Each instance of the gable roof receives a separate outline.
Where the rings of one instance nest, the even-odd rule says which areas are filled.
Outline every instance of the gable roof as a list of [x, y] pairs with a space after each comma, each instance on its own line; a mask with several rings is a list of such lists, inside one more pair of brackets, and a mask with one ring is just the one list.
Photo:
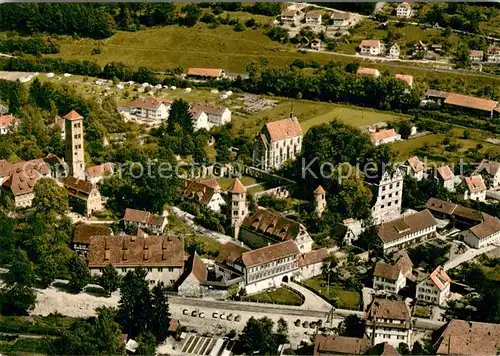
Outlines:
[[452, 180], [454, 177], [454, 175], [449, 166], [445, 165], [438, 168], [437, 167], [437, 172], [438, 174], [444, 182], [445, 181]]
[[381, 261], [377, 262], [374, 269], [373, 276], [386, 278], [395, 281], [397, 280], [400, 272], [405, 277], [410, 274], [412, 270], [413, 264], [408, 255], [406, 254], [402, 254], [394, 265], [389, 264]]
[[481, 50], [470, 50], [469, 52], [469, 56], [474, 57], [472, 56], [476, 57], [480, 56], [481, 58], [483, 55], [483, 51]]
[[473, 173], [475, 175], [484, 172], [491, 176], [495, 176], [500, 170], [500, 162], [492, 161], [485, 159], [483, 159]]
[[367, 75], [376, 76], [380, 74], [379, 70], [374, 68], [362, 67], [358, 67], [356, 74], [361, 75]]
[[492, 217], [487, 214], [480, 212], [476, 210], [461, 206], [451, 202], [445, 201], [435, 198], [430, 198], [426, 204], [426, 208], [432, 211], [448, 215], [452, 215], [474, 221], [479, 223], [484, 221], [485, 217]]
[[463, 107], [490, 112], [496, 108], [498, 104], [498, 101], [496, 101], [480, 98], [453, 93], [450, 93], [444, 102], [445, 104]]
[[387, 138], [394, 137], [398, 135], [394, 129], [385, 129], [375, 132], [370, 133], [372, 142], [375, 142], [383, 140]]
[[442, 266], [439, 266], [435, 268], [435, 269], [429, 276], [429, 278], [437, 288], [441, 291], [445, 289], [446, 285], [447, 285], [452, 282], [450, 278], [444, 270]]
[[264, 126], [267, 130], [271, 138], [271, 142], [275, 141], [279, 141], [285, 139], [302, 135], [302, 130], [297, 118], [293, 117], [291, 118], [287, 118], [271, 122], [266, 122]]
[[90, 182], [76, 178], [71, 176], [68, 176], [61, 179], [61, 181], [67, 190], [70, 195], [80, 198], [87, 199], [90, 194], [94, 188]]
[[325, 248], [320, 248], [322, 249], [313, 250], [309, 252], [301, 254], [299, 257], [299, 261], [298, 262], [300, 267], [308, 266], [313, 264], [322, 263], [327, 256], [329, 251]]
[[271, 245], [254, 250], [243, 253], [241, 257], [242, 261], [246, 268], [258, 265], [294, 255], [298, 255], [300, 252], [297, 246], [294, 241], [290, 240], [287, 241]]
[[480, 192], [481, 191], [486, 190], [486, 187], [483, 179], [482, 176], [478, 175], [472, 175], [474, 176], [464, 178], [465, 183], [470, 193]]
[[362, 338], [348, 337], [336, 335], [331, 335], [325, 336], [320, 334], [316, 334], [313, 354], [315, 356], [319, 356], [335, 354], [362, 355], [371, 347], [371, 340], [367, 338]]
[[414, 79], [412, 75], [399, 74], [395, 74], [395, 79], [402, 81], [408, 84], [410, 87], [413, 86], [413, 81]]
[[439, 336], [435, 345], [437, 350], [436, 354], [443, 355], [474, 355], [478, 354], [496, 356], [500, 347], [500, 324], [485, 323], [453, 319], [449, 321], [442, 329], [442, 333]]
[[86, 224], [82, 222], [78, 222], [75, 227], [73, 238], [73, 243], [89, 244], [91, 236], [104, 236], [111, 235], [111, 230], [108, 225]]
[[86, 174], [91, 178], [99, 177], [108, 175], [112, 173], [113, 171], [114, 164], [112, 163], [103, 163], [105, 164], [98, 165], [91, 167], [86, 168]]
[[452, 93], [449, 92], [436, 90], [432, 89], [428, 89], [426, 93], [426, 96], [431, 97], [445, 99]]
[[137, 108], [149, 110], [157, 110], [160, 106], [164, 104], [165, 101], [151, 97], [146, 97], [144, 98], [140, 98], [132, 101], [124, 105], [126, 107], [133, 108]]
[[209, 114], [216, 115], [221, 115], [227, 110], [228, 110], [226, 107], [222, 106], [218, 106], [208, 103], [194, 103], [190, 106], [192, 110], [197, 112], [202, 111]]
[[79, 120], [84, 118], [79, 114], [79, 113], [74, 110], [73, 110], [64, 116], [62, 117], [66, 120]]
[[128, 221], [147, 224], [155, 226], [160, 226], [163, 224], [165, 217], [157, 214], [154, 214], [144, 210], [139, 210], [128, 208], [126, 208], [123, 219], [124, 221]]
[[[370, 305], [366, 315], [367, 324], [372, 324], [375, 320], [380, 325], [380, 321], [376, 320], [380, 318], [385, 319], [403, 320], [408, 323], [410, 320], [410, 312], [408, 307], [404, 301], [397, 300], [393, 300], [378, 298], [374, 298], [373, 302]], [[396, 324], [390, 324], [393, 325], [398, 325]]]
[[276, 213], [266, 209], [259, 208], [254, 214], [246, 217], [242, 223], [242, 227], [246, 228], [271, 237], [279, 241], [294, 240], [299, 233], [301, 226], [298, 222], [287, 218], [280, 213]]
[[407, 162], [410, 167], [413, 171], [415, 173], [417, 173], [424, 170], [424, 168], [423, 164], [419, 159], [417, 156], [414, 156], [407, 159]]
[[380, 47], [380, 41], [378, 40], [362, 40], [360, 44], [360, 47]]
[[310, 11], [308, 12], [307, 12], [305, 16], [308, 18], [314, 18], [318, 19], [322, 16], [321, 12], [315, 11]]
[[479, 240], [486, 238], [500, 231], [500, 220], [496, 217], [491, 216], [487, 214], [483, 214], [484, 221], [474, 226], [469, 229]]
[[217, 68], [196, 68], [192, 67], [187, 69], [186, 74], [190, 76], [214, 77], [218, 77], [222, 75], [223, 71], [223, 69]]
[[41, 177], [38, 172], [34, 170], [27, 170], [13, 173], [3, 184], [4, 186], [9, 188], [14, 196], [32, 193], [37, 180]]
[[147, 266], [160, 266], [182, 267], [184, 264], [184, 253], [182, 241], [177, 236], [160, 236], [152, 235], [146, 236], [142, 235], [136, 236], [120, 235], [112, 236], [91, 236], [89, 240], [88, 263], [89, 267], [104, 267], [110, 264], [117, 267], [128, 266], [132, 267]]
[[217, 257], [214, 261], [221, 264], [228, 262], [234, 263], [241, 258], [242, 254], [248, 250], [230, 241], [224, 244], [220, 249]]
[[428, 209], [409, 215], [405, 216], [402, 218], [383, 223], [377, 227], [377, 232], [380, 239], [385, 243], [387, 243], [424, 229], [437, 225], [437, 222]]
[[400, 7], [404, 7], [408, 9], [411, 9], [411, 7], [409, 3], [407, 2], [402, 2], [402, 3], [397, 6]]

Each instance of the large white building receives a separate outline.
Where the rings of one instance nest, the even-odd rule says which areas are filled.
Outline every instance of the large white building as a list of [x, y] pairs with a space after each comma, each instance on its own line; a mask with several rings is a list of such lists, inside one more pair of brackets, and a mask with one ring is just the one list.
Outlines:
[[398, 44], [396, 43], [395, 43], [389, 48], [389, 52], [388, 57], [392, 59], [398, 59], [400, 56], [400, 48]]
[[428, 209], [419, 212], [404, 216], [398, 219], [383, 223], [377, 227], [377, 233], [382, 245], [384, 252], [391, 251], [400, 250], [413, 244], [421, 242], [436, 235], [437, 222]]
[[396, 9], [396, 16], [399, 18], [411, 18], [411, 17], [413, 13], [411, 6], [408, 2], [402, 2]]
[[383, 44], [378, 40], [362, 40], [359, 46], [361, 54], [363, 55], [376, 56], [380, 55], [383, 51]]
[[246, 292], [249, 294], [257, 293], [265, 289], [278, 287], [284, 282], [289, 282], [294, 276], [299, 268], [298, 259], [300, 252], [294, 241], [289, 240], [284, 242], [274, 244], [255, 250], [244, 252], [241, 257], [243, 267]]
[[190, 106], [189, 113], [191, 114], [193, 122], [193, 127], [195, 131], [202, 129], [210, 130], [211, 128], [229, 123], [231, 120], [232, 113], [228, 108], [205, 103], [197, 103]]
[[429, 276], [417, 284], [416, 291], [416, 300], [421, 301], [442, 306], [450, 294], [451, 279], [444, 270], [442, 266], [438, 266]]
[[491, 244], [500, 243], [500, 220], [496, 217], [483, 213], [482, 215], [484, 220], [478, 224], [471, 227], [469, 229], [462, 232], [461, 235], [465, 242], [470, 246], [476, 248], [482, 248], [487, 246]]
[[171, 100], [149, 97], [134, 100], [118, 108], [118, 112], [131, 114], [146, 119], [155, 121], [160, 120], [164, 120], [168, 119], [169, 112], [171, 104]]
[[90, 271], [93, 276], [100, 275], [105, 267], [109, 265], [114, 266], [119, 274], [123, 276], [129, 271], [141, 267], [146, 269], [147, 273], [146, 279], [152, 284], [158, 282], [162, 282], [168, 286], [172, 285], [177, 281], [184, 271], [185, 254], [182, 241], [177, 236], [159, 236], [153, 235], [149, 236], [141, 233], [136, 236], [120, 235], [112, 236], [93, 236], [89, 237], [88, 266]]
[[400, 343], [404, 343], [408, 345], [412, 345], [411, 340], [412, 329], [411, 320], [411, 314], [408, 305], [403, 301], [375, 298], [369, 307], [365, 317], [366, 321], [366, 327], [365, 332], [368, 338], [372, 340], [373, 345], [386, 342], [395, 347], [398, 347]]
[[372, 217], [375, 224], [379, 224], [383, 222], [392, 220], [398, 218], [401, 214], [401, 210], [403, 187], [403, 176], [400, 170], [396, 170], [396, 172], [391, 175], [386, 171], [378, 182], [371, 183], [372, 193], [375, 201], [372, 207]]
[[256, 136], [253, 151], [253, 165], [264, 170], [270, 170], [279, 169], [286, 161], [295, 159], [296, 155], [301, 152], [303, 134], [301, 127], [296, 117], [292, 115], [288, 118], [271, 122], [267, 122]]
[[437, 168], [436, 173], [437, 178], [444, 188], [451, 192], [455, 192], [455, 176], [453, 172], [449, 166], [445, 165]]
[[307, 12], [305, 16], [305, 21], [306, 25], [313, 26], [317, 26], [321, 25], [322, 21], [322, 16], [321, 12], [313, 11], [309, 11], [311, 12]]

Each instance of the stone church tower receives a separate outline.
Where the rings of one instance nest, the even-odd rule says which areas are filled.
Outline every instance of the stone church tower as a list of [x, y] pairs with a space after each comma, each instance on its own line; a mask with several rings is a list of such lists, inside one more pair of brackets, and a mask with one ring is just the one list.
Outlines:
[[246, 200], [246, 189], [238, 178], [236, 178], [228, 189], [228, 193], [230, 194], [231, 202], [231, 225], [234, 230], [234, 237], [238, 239], [239, 230], [242, 223], [248, 212]]
[[63, 117], [65, 120], [65, 160], [69, 167], [69, 175], [75, 178], [85, 180], [84, 144], [83, 131], [83, 117], [75, 111], [73, 110]]
[[322, 214], [326, 208], [327, 204], [326, 199], [326, 192], [323, 187], [320, 184], [313, 192], [315, 204], [315, 211], [320, 218]]

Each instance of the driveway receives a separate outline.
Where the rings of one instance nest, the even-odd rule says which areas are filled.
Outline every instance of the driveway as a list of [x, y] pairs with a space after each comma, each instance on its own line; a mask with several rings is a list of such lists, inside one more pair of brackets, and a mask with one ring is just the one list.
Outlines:
[[292, 282], [284, 283], [284, 284], [302, 294], [305, 298], [304, 304], [300, 307], [307, 310], [323, 310], [329, 312], [333, 307], [332, 305], [322, 298], [308, 289], [296, 283]]

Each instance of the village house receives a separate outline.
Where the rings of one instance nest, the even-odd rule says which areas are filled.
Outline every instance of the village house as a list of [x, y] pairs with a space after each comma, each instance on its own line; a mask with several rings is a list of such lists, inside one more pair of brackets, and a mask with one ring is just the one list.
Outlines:
[[282, 282], [290, 282], [298, 270], [298, 259], [300, 252], [296, 244], [291, 240], [274, 244], [254, 250], [242, 253], [241, 262], [243, 267], [246, 292], [249, 294], [254, 294], [266, 289], [279, 287]]
[[360, 338], [332, 335], [325, 336], [318, 333], [315, 337], [315, 342], [313, 352], [313, 356], [338, 355], [364, 355], [372, 346], [371, 340], [367, 338]]
[[244, 287], [243, 279], [244, 271], [244, 267], [241, 261], [241, 255], [249, 250], [237, 244], [237, 241], [230, 241], [221, 246], [217, 257], [215, 260], [215, 272], [217, 277], [221, 277], [225, 284], [229, 285], [241, 282], [241, 286]]
[[405, 251], [393, 265], [382, 261], [376, 262], [373, 274], [373, 288], [377, 290], [383, 290], [387, 292], [396, 294], [406, 286], [406, 277], [412, 273], [413, 264], [409, 257]]
[[164, 120], [168, 119], [169, 112], [171, 104], [170, 100], [156, 98], [150, 97], [142, 98], [130, 102], [118, 108], [118, 113], [126, 113], [150, 120]]
[[171, 286], [177, 281], [184, 271], [185, 254], [182, 241], [177, 236], [149, 236], [142, 233], [137, 236], [120, 235], [96, 236], [91, 236], [89, 245], [88, 256], [88, 266], [90, 271], [93, 276], [97, 276], [101, 274], [106, 266], [111, 265], [116, 268], [119, 275], [123, 276], [129, 271], [139, 268], [144, 268], [147, 272], [146, 278], [151, 285], [157, 282], [162, 282], [167, 286]]
[[484, 53], [480, 50], [473, 50], [469, 51], [469, 60], [474, 63], [482, 62], [483, 60]]
[[413, 88], [414, 79], [412, 75], [398, 74], [396, 74], [394, 75], [395, 79], [399, 80], [405, 83], [411, 88]]
[[100, 184], [104, 179], [110, 176], [114, 173], [114, 163], [105, 163], [103, 164], [86, 168], [85, 173], [85, 179], [94, 185]]
[[206, 112], [205, 111], [196, 109], [197, 108], [190, 107], [188, 111], [191, 116], [193, 127], [193, 129], [195, 132], [199, 130], [204, 129], [208, 131], [210, 127], [208, 121], [208, 116]]
[[190, 257], [187, 262], [184, 272], [180, 277], [177, 283], [177, 291], [180, 296], [189, 297], [203, 297], [204, 288], [203, 286], [207, 279], [208, 273], [206, 266], [196, 251]]
[[406, 174], [407, 174], [418, 181], [420, 181], [424, 178], [425, 172], [425, 167], [423, 162], [416, 156], [411, 157], [405, 161]]
[[414, 43], [413, 50], [413, 56], [417, 55], [423, 52], [427, 52], [427, 45], [420, 40], [418, 40], [418, 41]]
[[[195, 127], [203, 128], [209, 129], [215, 126], [219, 126], [224, 125], [231, 122], [231, 117], [232, 113], [228, 108], [220, 106], [216, 106], [211, 104], [205, 103], [196, 103], [191, 105], [190, 110], [194, 115], [200, 115], [200, 113], [204, 113], [206, 116], [206, 127], [201, 127], [203, 124], [196, 124]], [[203, 122], [205, 120], [200, 120]]]
[[444, 166], [438, 167], [436, 170], [436, 175], [438, 180], [440, 181], [444, 188], [451, 192], [455, 192], [455, 177], [453, 172], [450, 168], [450, 167], [446, 165]]
[[322, 269], [324, 262], [323, 262], [327, 256], [328, 252], [326, 248], [320, 248], [322, 249], [313, 250], [309, 252], [299, 255], [298, 266], [299, 268], [295, 277], [300, 281], [309, 279], [322, 274]]
[[437, 226], [437, 222], [428, 209], [419, 212], [404, 216], [398, 219], [383, 223], [377, 226], [377, 234], [381, 242], [384, 253], [403, 249], [413, 244], [418, 243], [435, 236]]
[[402, 139], [400, 134], [398, 133], [393, 129], [381, 129], [381, 130], [373, 132], [370, 133], [372, 143], [376, 146], [383, 144], [393, 143], [394, 142], [401, 141]]
[[351, 218], [350, 218], [343, 220], [342, 225], [345, 229], [345, 231], [343, 239], [343, 243], [347, 245], [352, 245], [352, 243], [358, 239], [360, 234], [365, 230], [365, 228], [362, 221]]
[[399, 18], [405, 18], [407, 19], [412, 17], [412, 10], [411, 5], [407, 2], [401, 2], [396, 9], [396, 16]]
[[332, 26], [337, 27], [344, 27], [348, 25], [350, 18], [350, 13], [346, 12], [339, 12], [335, 11], [332, 15], [331, 18], [333, 22]]
[[12, 132], [15, 127], [16, 119], [13, 115], [0, 115], [0, 135], [6, 134], [10, 132]]
[[389, 221], [398, 218], [401, 214], [401, 210], [403, 187], [403, 175], [399, 169], [391, 175], [386, 170], [380, 178], [375, 178], [373, 182], [368, 181], [366, 182], [370, 187], [372, 191], [372, 217], [375, 224], [379, 224], [382, 222]]
[[205, 180], [183, 180], [184, 194], [183, 193], [184, 198], [189, 199], [193, 199], [209, 209], [220, 214], [222, 206], [226, 204], [226, 202], [221, 192], [220, 187], [215, 179], [207, 179]]
[[492, 244], [497, 244], [500, 240], [500, 219], [487, 214], [482, 213], [483, 221], [478, 224], [471, 227], [467, 230], [462, 232], [461, 235], [465, 243], [474, 248], [482, 248]]
[[373, 344], [377, 344], [386, 342], [395, 347], [399, 346], [400, 342], [408, 345], [412, 345], [411, 340], [412, 329], [411, 320], [411, 315], [408, 305], [403, 301], [375, 298], [369, 306], [365, 316], [366, 322], [366, 328], [365, 333], [369, 339], [373, 339]]
[[150, 232], [157, 235], [161, 235], [168, 221], [166, 215], [162, 216], [155, 214], [153, 214], [147, 211], [127, 208], [124, 214], [123, 220], [125, 227], [131, 227], [137, 229], [145, 229]]
[[185, 74], [185, 78], [188, 79], [199, 80], [203, 81], [208, 80], [217, 80], [225, 78], [226, 74], [224, 70], [219, 68], [188, 68]]
[[426, 97], [434, 101], [439, 105], [443, 104], [444, 105], [451, 109], [473, 113], [483, 113], [492, 118], [496, 109], [498, 111], [498, 101], [480, 98], [448, 92], [429, 89], [426, 93]]
[[296, 221], [287, 218], [283, 215], [260, 207], [254, 214], [246, 217], [241, 225], [239, 239], [252, 248], [258, 248], [263, 247], [271, 243], [277, 243], [290, 240], [296, 244], [301, 254], [312, 251], [313, 240], [307, 231], [304, 225]]
[[297, 23], [299, 19], [297, 12], [294, 10], [285, 10], [281, 12], [280, 19], [281, 23], [285, 24], [286, 25], [293, 25]]
[[358, 67], [356, 74], [359, 75], [371, 76], [375, 78], [379, 78], [381, 74], [380, 73], [378, 69], [363, 67]]
[[68, 193], [69, 201], [70, 205], [74, 211], [85, 216], [90, 217], [94, 213], [103, 210], [103, 205], [101, 195], [98, 189], [90, 182], [76, 178], [72, 176], [68, 176], [61, 179], [60, 181], [66, 189]]
[[290, 117], [281, 120], [265, 123], [261, 130], [256, 136], [253, 151], [252, 161], [254, 166], [267, 171], [278, 169], [287, 161], [294, 160], [297, 154], [300, 153], [302, 145], [302, 130], [297, 118], [290, 114]]
[[2, 194], [6, 194], [10, 197], [15, 208], [28, 208], [32, 206], [32, 202], [34, 198], [34, 187], [38, 179], [45, 177], [51, 177], [51, 172], [50, 168], [43, 159], [35, 159], [28, 161], [23, 161], [16, 163], [10, 163], [5, 160], [0, 160], [0, 186], [2, 189]]
[[322, 21], [322, 15], [320, 12], [314, 11], [309, 11], [311, 12], [307, 12], [305, 16], [305, 21], [306, 25], [313, 26], [317, 26], [321, 25]]
[[383, 44], [378, 40], [362, 40], [359, 46], [361, 55], [376, 56], [382, 54], [383, 50]]
[[311, 49], [319, 51], [321, 50], [321, 45], [322, 43], [320, 39], [314, 38], [316, 39], [311, 40], [310, 45]]
[[475, 355], [480, 353], [482, 355], [493, 356], [497, 355], [500, 348], [500, 324], [478, 322], [462, 320], [452, 319], [435, 332], [437, 333], [434, 346], [437, 355]]
[[113, 234], [112, 230], [110, 229], [109, 225], [90, 224], [86, 224], [82, 222], [79, 222], [74, 225], [74, 233], [72, 241], [72, 249], [81, 257], [86, 261], [88, 258], [88, 253], [91, 236], [108, 236]]
[[486, 159], [483, 159], [477, 168], [474, 170], [473, 175], [481, 175], [483, 178], [489, 189], [493, 189], [495, 190], [499, 188], [500, 182], [500, 162], [491, 161]]
[[496, 64], [500, 63], [500, 46], [498, 46], [494, 44], [493, 44], [489, 46], [487, 50], [487, 63]]
[[417, 284], [416, 289], [416, 297], [417, 301], [425, 302], [438, 305], [443, 307], [445, 300], [450, 296], [450, 291], [451, 279], [444, 270], [442, 266], [438, 266], [433, 272], [419, 283]]
[[470, 177], [465, 177], [460, 185], [460, 189], [464, 192], [463, 195], [464, 200], [474, 200], [484, 202], [486, 199], [486, 187], [483, 179], [481, 175], [474, 175]]
[[392, 59], [398, 59], [400, 56], [400, 48], [398, 44], [396, 43], [394, 43], [389, 49], [389, 53], [388, 57]]

